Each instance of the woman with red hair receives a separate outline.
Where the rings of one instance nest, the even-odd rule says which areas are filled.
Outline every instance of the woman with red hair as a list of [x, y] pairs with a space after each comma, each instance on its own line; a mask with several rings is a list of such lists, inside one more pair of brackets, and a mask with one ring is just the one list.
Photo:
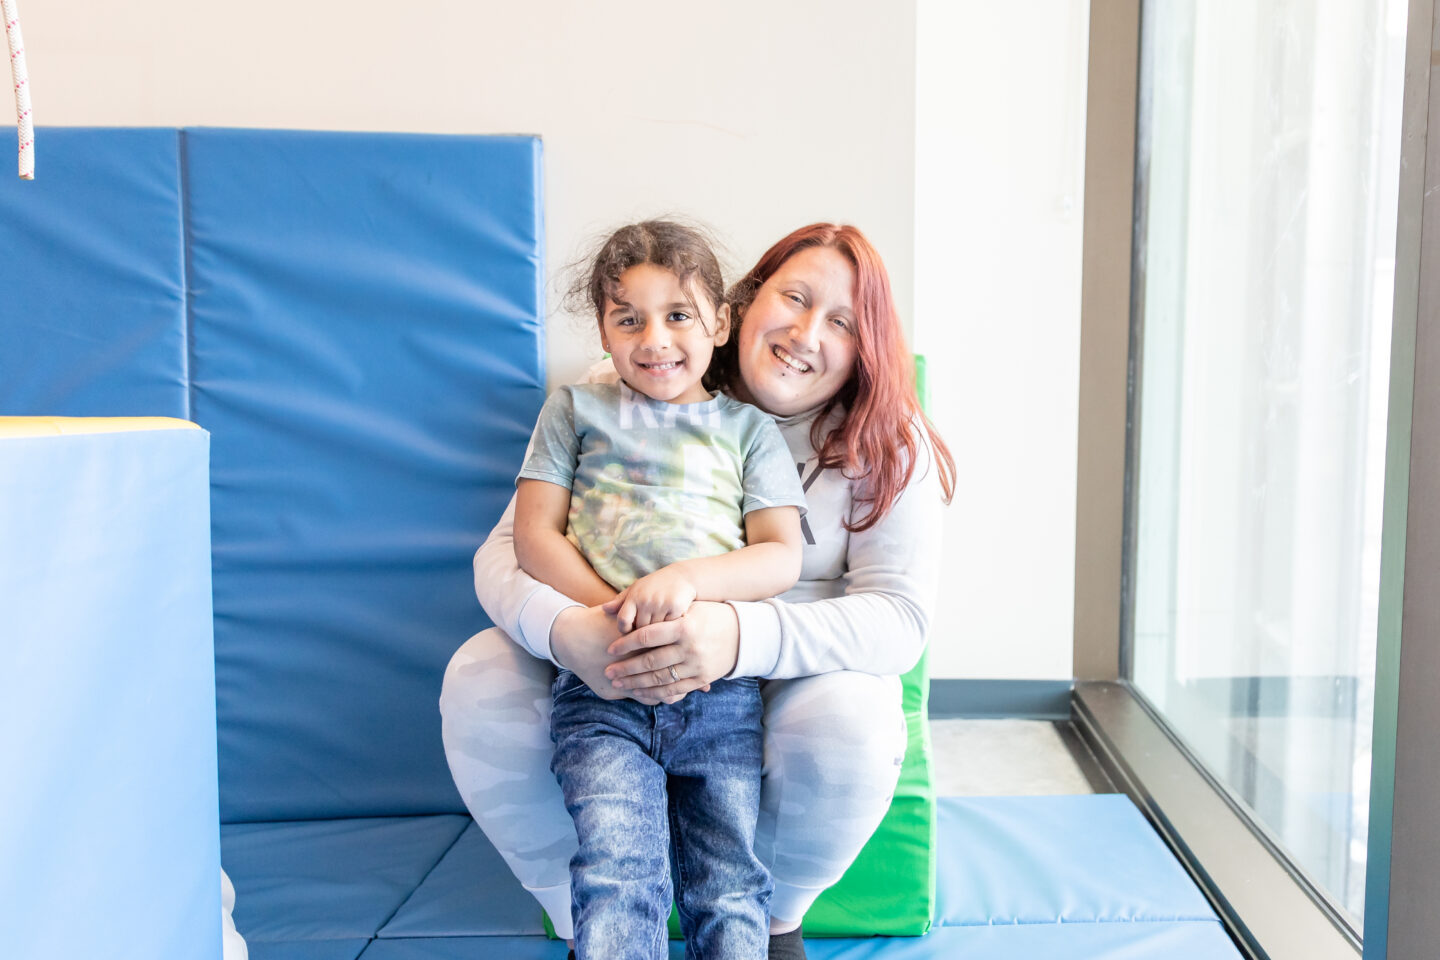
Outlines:
[[863, 234], [851, 225], [814, 224], [792, 232], [769, 249], [727, 295], [737, 329], [713, 360], [707, 383], [772, 414], [788, 443], [807, 494], [801, 582], [778, 599], [748, 603], [694, 603], [685, 616], [618, 635], [612, 610], [582, 607], [523, 574], [515, 560], [512, 537], [513, 504], [475, 556], [476, 594], [496, 626], [466, 641], [447, 668], [441, 702], [446, 757], [467, 807], [525, 887], [540, 901], [563, 937], [570, 934], [569, 859], [576, 849], [574, 829], [550, 769], [549, 694], [555, 664], [563, 664], [603, 696], [672, 702], [720, 678], [762, 677], [766, 756], [755, 851], [773, 874], [771, 958], [804, 956], [799, 926], [807, 908], [854, 860], [888, 808], [907, 743], [899, 677], [917, 662], [924, 648], [938, 570], [940, 510], [953, 493], [954, 460], [916, 402], [912, 367], [882, 259]]

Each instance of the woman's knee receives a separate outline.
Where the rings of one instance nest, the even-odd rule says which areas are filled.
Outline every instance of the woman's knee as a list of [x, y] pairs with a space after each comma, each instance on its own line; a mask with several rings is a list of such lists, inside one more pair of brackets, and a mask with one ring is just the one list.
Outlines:
[[904, 758], [907, 734], [899, 679], [848, 671], [839, 671], [808, 677], [769, 682], [766, 689], [765, 746], [767, 773], [798, 766], [825, 781], [873, 782], [893, 784]]
[[439, 704], [443, 720], [442, 730], [447, 743], [455, 736], [474, 735], [476, 725], [511, 724], [534, 725], [548, 733], [549, 688], [554, 675], [553, 665], [529, 655], [498, 628], [490, 628], [471, 637], [453, 655], [444, 674]]

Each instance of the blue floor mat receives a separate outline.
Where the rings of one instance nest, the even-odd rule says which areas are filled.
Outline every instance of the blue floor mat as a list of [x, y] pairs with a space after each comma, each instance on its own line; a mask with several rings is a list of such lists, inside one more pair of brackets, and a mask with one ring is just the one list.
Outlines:
[[[1241, 960], [1218, 921], [1144, 922], [1132, 923], [1027, 924], [1000, 926], [937, 927], [921, 938], [807, 939], [806, 952], [812, 960], [1053, 960]], [[534, 937], [467, 937], [447, 938], [375, 940], [361, 956], [363, 960], [565, 960], [565, 944]], [[684, 944], [676, 940], [669, 943], [670, 960], [683, 960]]]
[[222, 826], [222, 863], [236, 887], [235, 924], [247, 942], [369, 939], [384, 925], [430, 872], [471, 821], [464, 816], [443, 816], [307, 821]]
[[[924, 938], [807, 939], [810, 960], [1048, 960], [1239, 960], [1240, 956], [1202, 895], [1132, 803], [1122, 795], [944, 798], [939, 801], [939, 868], [936, 924]], [[226, 827], [225, 863], [238, 889], [236, 924], [246, 918], [273, 943], [252, 943], [252, 960], [356, 960], [347, 950], [363, 945], [362, 960], [565, 960], [565, 945], [538, 935], [539, 911], [477, 828], [463, 816]], [[380, 921], [380, 937], [365, 945], [334, 931], [359, 929]], [[670, 942], [671, 960], [682, 960], [683, 943]], [[238, 841], [263, 843], [266, 858]], [[405, 897], [400, 873], [415, 877]], [[265, 878], [254, 873], [256, 863], [268, 864]], [[363, 910], [349, 904], [359, 893]]]
[[542, 912], [535, 900], [519, 884], [498, 853], [475, 824], [472, 823], [390, 921], [379, 932], [381, 938], [485, 936], [516, 936], [543, 934]]
[[949, 926], [1021, 923], [1217, 920], [1212, 908], [1170, 851], [1127, 797], [1117, 794], [1055, 796], [943, 798], [939, 801], [938, 839], [942, 851], [938, 859], [936, 924]]
[[1184, 921], [1176, 922], [1026, 924], [998, 926], [937, 927], [921, 938], [874, 938], [867, 940], [806, 940], [808, 960], [947, 960], [958, 957], [964, 960], [1170, 960], [1241, 960], [1218, 921]]
[[247, 943], [249, 960], [356, 960], [370, 943], [368, 939], [345, 939], [341, 940], [315, 940], [263, 941]]
[[564, 941], [554, 941], [539, 937], [501, 937], [495, 936], [410, 939], [380, 939], [373, 941], [361, 956], [361, 960], [566, 960], [567, 950]]

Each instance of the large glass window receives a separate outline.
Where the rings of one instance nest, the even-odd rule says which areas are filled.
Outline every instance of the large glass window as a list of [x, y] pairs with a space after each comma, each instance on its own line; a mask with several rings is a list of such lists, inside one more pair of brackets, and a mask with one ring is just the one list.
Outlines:
[[1363, 911], [1386, 409], [1406, 8], [1403, 0], [1163, 0], [1144, 4], [1138, 153], [1137, 324], [1139, 366], [1134, 403], [1128, 671], [1134, 685], [1238, 803], [1358, 932]]

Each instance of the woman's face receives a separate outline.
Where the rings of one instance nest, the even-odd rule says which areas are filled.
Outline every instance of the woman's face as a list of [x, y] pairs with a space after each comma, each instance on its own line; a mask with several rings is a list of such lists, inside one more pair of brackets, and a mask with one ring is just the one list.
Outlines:
[[790, 416], [817, 408], [832, 398], [849, 379], [857, 358], [856, 325], [853, 304], [855, 272], [846, 256], [829, 247], [808, 247], [790, 256], [760, 288], [742, 315], [738, 335], [739, 371], [748, 401], [775, 415]]

